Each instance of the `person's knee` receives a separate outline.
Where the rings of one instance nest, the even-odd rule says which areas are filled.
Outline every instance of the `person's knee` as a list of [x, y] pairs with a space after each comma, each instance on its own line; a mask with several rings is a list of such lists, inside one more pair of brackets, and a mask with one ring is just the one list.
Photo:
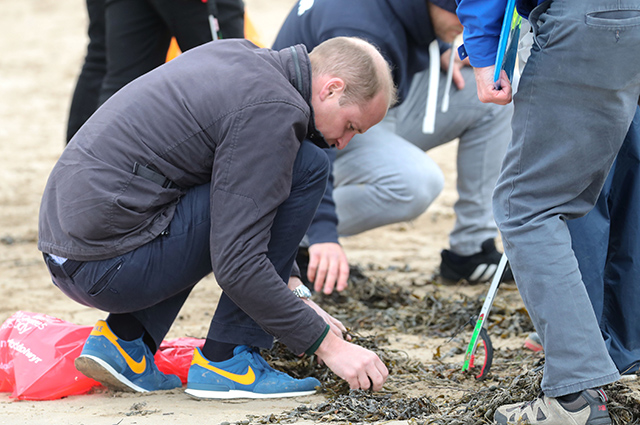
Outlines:
[[413, 220], [425, 212], [435, 199], [442, 191], [444, 187], [444, 176], [441, 170], [437, 168], [422, 169], [405, 176], [406, 188], [409, 195], [407, 198], [408, 202], [403, 205], [404, 214], [403, 221]]
[[399, 185], [390, 185], [389, 190], [396, 193], [392, 196], [395, 200], [393, 208], [395, 211], [395, 222], [408, 221], [412, 220], [424, 213], [434, 200], [442, 191], [444, 187], [444, 176], [439, 167], [428, 164], [429, 166], [414, 168], [408, 168], [399, 173]]

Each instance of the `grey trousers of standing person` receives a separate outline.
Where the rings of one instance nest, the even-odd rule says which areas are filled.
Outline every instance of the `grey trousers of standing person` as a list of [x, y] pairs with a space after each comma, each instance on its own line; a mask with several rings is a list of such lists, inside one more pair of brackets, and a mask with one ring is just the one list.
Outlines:
[[[463, 68], [466, 86], [462, 91], [451, 87], [449, 111], [443, 114], [438, 104], [434, 134], [423, 134], [422, 129], [429, 83], [429, 72], [425, 71], [414, 76], [409, 94], [403, 103], [390, 111], [383, 121], [363, 134], [355, 136], [346, 148], [338, 152], [334, 167], [334, 199], [339, 222], [338, 229], [339, 236], [349, 236], [387, 224], [412, 220], [424, 212], [442, 190], [444, 182], [443, 173], [435, 162], [423, 152], [459, 138], [457, 157], [457, 187], [459, 198], [455, 204], [456, 224], [450, 235], [450, 249], [461, 255], [470, 255], [480, 252], [482, 241], [498, 236], [491, 205], [491, 197], [499, 172], [502, 159], [511, 136], [510, 123], [512, 108], [482, 103], [477, 99], [475, 81], [472, 68]], [[442, 99], [445, 87], [445, 73], [440, 78], [438, 100]]]
[[542, 389], [547, 396], [556, 397], [607, 384], [619, 378], [617, 369], [608, 353], [578, 268], [566, 222], [587, 213], [593, 206], [632, 121], [640, 93], [640, 0], [609, 2], [601, 0], [558, 0], [542, 3], [531, 13], [530, 22], [534, 29], [534, 44], [514, 99], [513, 139], [508, 148], [500, 177], [494, 195], [494, 211], [514, 276], [523, 299], [543, 343], [546, 359]]

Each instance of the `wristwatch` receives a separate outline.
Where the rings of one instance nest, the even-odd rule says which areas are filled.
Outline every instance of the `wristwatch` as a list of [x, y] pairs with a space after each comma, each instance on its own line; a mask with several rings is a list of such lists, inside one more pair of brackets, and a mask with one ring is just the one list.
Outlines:
[[297, 298], [311, 299], [312, 295], [311, 291], [303, 284], [299, 285], [292, 291]]

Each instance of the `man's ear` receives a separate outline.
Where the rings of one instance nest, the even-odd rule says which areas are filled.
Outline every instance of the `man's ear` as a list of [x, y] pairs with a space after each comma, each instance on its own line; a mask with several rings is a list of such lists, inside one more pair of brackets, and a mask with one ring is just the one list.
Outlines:
[[333, 77], [326, 81], [321, 90], [319, 94], [321, 100], [323, 101], [333, 96], [337, 96], [341, 95], [345, 88], [345, 83], [342, 79], [337, 77]]

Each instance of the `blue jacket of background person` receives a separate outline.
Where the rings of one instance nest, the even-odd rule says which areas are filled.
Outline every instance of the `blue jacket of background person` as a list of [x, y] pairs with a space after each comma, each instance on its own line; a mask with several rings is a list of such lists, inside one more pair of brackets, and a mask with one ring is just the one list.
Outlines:
[[[508, 0], [458, 0], [457, 14], [464, 27], [464, 43], [461, 53], [462, 58], [469, 56], [471, 66], [479, 68], [494, 65], [504, 15]], [[516, 7], [518, 12], [522, 17], [527, 18], [532, 9], [546, 0], [516, 0]]]

